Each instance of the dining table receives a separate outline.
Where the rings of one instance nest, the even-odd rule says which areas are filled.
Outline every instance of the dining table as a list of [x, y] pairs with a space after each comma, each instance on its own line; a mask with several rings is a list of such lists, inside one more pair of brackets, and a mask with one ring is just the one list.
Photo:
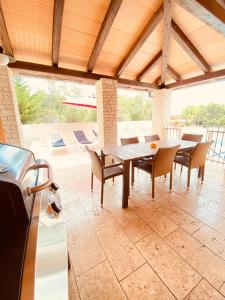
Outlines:
[[[173, 147], [180, 144], [179, 150], [188, 150], [193, 148], [199, 143], [195, 142], [182, 140], [168, 139], [161, 139], [163, 140], [153, 141], [150, 143], [145, 143], [139, 142], [141, 143], [123, 145], [111, 146], [106, 146], [101, 149], [101, 153], [103, 157], [108, 156], [117, 161], [123, 164], [124, 173], [123, 178], [122, 201], [122, 208], [128, 208], [128, 203], [130, 184], [130, 165], [131, 161], [133, 161], [150, 157], [154, 158], [154, 157], [157, 152], [159, 148]], [[153, 148], [152, 144], [155, 144]]]

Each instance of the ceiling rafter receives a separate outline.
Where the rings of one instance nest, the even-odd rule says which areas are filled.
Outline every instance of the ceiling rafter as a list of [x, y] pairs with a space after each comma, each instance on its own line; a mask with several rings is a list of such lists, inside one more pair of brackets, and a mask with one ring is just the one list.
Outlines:
[[172, 5], [171, 0], [164, 0], [164, 6], [163, 25], [163, 39], [162, 50], [161, 69], [161, 85], [165, 85], [166, 76], [167, 72], [167, 68], [169, 51], [169, 45], [170, 35], [171, 23], [172, 9]]
[[[181, 75], [174, 70], [169, 64], [167, 67], [167, 72], [170, 77], [176, 81], [178, 81], [182, 79]], [[157, 77], [154, 81], [155, 84], [161, 84], [161, 75]]]
[[174, 79], [176, 81], [182, 80], [181, 79], [180, 73], [179, 75], [170, 65], [169, 65], [168, 64], [167, 69], [168, 75]]
[[150, 35], [154, 30], [161, 20], [163, 15], [163, 5], [161, 5], [157, 11], [156, 11], [147, 24], [144, 29], [131, 48], [124, 59], [122, 61], [117, 71], [117, 76], [121, 76], [124, 70], [134, 57], [139, 50]]
[[171, 31], [173, 36], [178, 43], [192, 59], [200, 68], [204, 73], [210, 72], [210, 67], [209, 65], [200, 53], [189, 39], [185, 34], [173, 20], [172, 19], [171, 26]]
[[54, 3], [54, 8], [53, 23], [52, 42], [52, 65], [54, 66], [58, 66], [59, 58], [60, 43], [61, 35], [62, 21], [64, 6], [64, 0], [55, 0]]
[[111, 0], [109, 7], [107, 11], [101, 27], [96, 40], [94, 47], [93, 47], [91, 55], [88, 62], [87, 69], [90, 72], [92, 72], [95, 66], [97, 60], [100, 54], [102, 48], [104, 44], [109, 32], [118, 12], [120, 7], [122, 3], [122, 0]]
[[133, 86], [137, 88], [148, 89], [146, 90], [153, 89], [159, 89], [158, 85], [150, 83], [142, 82], [135, 80], [133, 80], [111, 76], [106, 76], [108, 75], [94, 73], [75, 70], [61, 68], [39, 64], [20, 61], [15, 61], [17, 62], [7, 65], [11, 68], [19, 70], [23, 70], [20, 73], [25, 74], [27, 70], [30, 74], [34, 73], [37, 75], [42, 74], [39, 76], [43, 76], [43, 74], [53, 74], [64, 77], [69, 77], [71, 81], [73, 77], [74, 78], [78, 79], [76, 78], [91, 80], [95, 81], [100, 79], [102, 78], [106, 78], [114, 80], [117, 80], [118, 84], [124, 85], [127, 86]]
[[0, 39], [2, 43], [3, 49], [5, 54], [10, 56], [14, 57], [13, 51], [9, 36], [6, 25], [4, 15], [2, 10], [1, 3], [0, 4]]
[[222, 78], [225, 77], [225, 69], [221, 69], [223, 70], [214, 71], [201, 75], [186, 79], [183, 79], [179, 81], [169, 84], [168, 84], [164, 87], [169, 88], [176, 88], [192, 84], [196, 84], [202, 82], [207, 81], [218, 78]]
[[137, 80], [141, 80], [156, 66], [159, 62], [161, 58], [162, 54], [162, 50], [160, 50], [146, 66], [138, 75], [137, 78]]
[[159, 76], [154, 80], [154, 84], [158, 84], [158, 86], [161, 82], [161, 75]]
[[181, 6], [189, 12], [194, 15], [198, 18], [204, 23], [210, 26], [215, 30], [225, 36], [225, 9], [223, 9], [221, 5], [215, 0], [173, 0], [173, 1]]

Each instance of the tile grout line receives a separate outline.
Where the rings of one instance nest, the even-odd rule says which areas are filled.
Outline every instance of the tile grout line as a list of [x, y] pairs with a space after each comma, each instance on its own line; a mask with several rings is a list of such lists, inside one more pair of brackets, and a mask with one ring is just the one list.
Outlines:
[[[121, 285], [119, 280], [109, 260], [104, 248], [101, 243], [95, 229], [94, 228], [93, 224], [91, 223], [89, 218], [85, 210], [85, 214], [87, 215], [88, 221], [89, 221], [92, 228], [94, 232], [99, 243], [100, 244], [103, 251], [106, 257], [106, 261], [107, 260], [112, 271], [115, 276], [115, 278], [119, 284], [119, 285], [121, 288], [124, 294], [124, 295], [126, 298], [128, 300], [127, 296]], [[83, 208], [82, 202], [81, 205]], [[80, 197], [79, 200], [80, 202]]]
[[[195, 269], [195, 271], [197, 274], [208, 282], [208, 281], [203, 275], [199, 273], [200, 272], [196, 270], [195, 267], [194, 267], [179, 254], [175, 249], [171, 247], [169, 243], [163, 238], [163, 240], [176, 254], [177, 252], [177, 255], [181, 257], [183, 261], [184, 260], [194, 271]], [[216, 290], [218, 290], [215, 286], [211, 284]], [[165, 237], [167, 237], [171, 234], [173, 233], [173, 232], [169, 234]], [[175, 232], [177, 230], [176, 228]], [[210, 252], [212, 252], [214, 254], [211, 250]], [[207, 249], [209, 250], [208, 247]]]
[[[170, 289], [160, 276], [153, 267], [150, 262], [146, 259], [147, 262], [150, 267], [155, 273], [162, 283], [165, 285], [175, 298], [176, 299], [178, 299]], [[195, 271], [201, 278], [198, 282], [194, 287], [193, 290], [196, 287], [203, 278], [203, 276], [202, 276], [191, 266], [179, 255], [178, 255], [181, 259]], [[172, 248], [165, 242], [163, 238], [159, 236], [156, 232], [154, 232], [157, 236], [169, 246], [169, 248], [177, 254], [177, 252], [172, 249], [174, 248]], [[185, 298], [187, 296], [186, 294]], [[172, 233], [175, 231], [171, 232]]]

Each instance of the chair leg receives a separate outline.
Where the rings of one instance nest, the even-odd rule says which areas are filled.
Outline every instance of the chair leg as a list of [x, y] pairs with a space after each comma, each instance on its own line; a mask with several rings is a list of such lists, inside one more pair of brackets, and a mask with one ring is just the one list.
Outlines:
[[202, 184], [204, 180], [204, 176], [205, 166], [202, 166], [201, 175], [201, 182]]
[[131, 168], [131, 186], [135, 185], [134, 184], [134, 174], [135, 176], [134, 171], [134, 165], [132, 161]]
[[164, 174], [164, 179], [166, 179], [167, 175], [168, 174]]
[[187, 189], [189, 189], [190, 185], [190, 180], [191, 172], [191, 168], [188, 168], [188, 172], [187, 185]]
[[198, 178], [201, 178], [202, 172], [202, 167], [199, 167], [198, 172]]
[[182, 173], [183, 167], [181, 164], [180, 173]]
[[169, 188], [171, 193], [172, 190], [172, 185], [173, 181], [172, 183], [173, 177], [173, 172], [171, 170], [170, 175], [170, 188]]
[[176, 163], [174, 163], [174, 170], [176, 170]]
[[114, 176], [112, 179], [114, 185]]
[[104, 188], [104, 184], [105, 183], [101, 182], [101, 207], [103, 207], [103, 196]]
[[93, 191], [93, 173], [91, 173], [91, 191]]
[[154, 198], [155, 188], [155, 179], [153, 175], [152, 177], [152, 198]]

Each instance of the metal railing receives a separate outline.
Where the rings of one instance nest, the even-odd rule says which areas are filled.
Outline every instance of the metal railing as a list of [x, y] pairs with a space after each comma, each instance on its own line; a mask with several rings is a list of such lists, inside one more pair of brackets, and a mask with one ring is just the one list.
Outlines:
[[217, 128], [211, 128], [213, 129], [208, 128], [206, 134], [206, 140], [209, 141], [214, 141], [214, 142], [210, 148], [208, 155], [208, 160], [218, 163], [220, 163], [225, 164], [225, 130], [224, 128], [220, 129], [222, 128], [215, 129]]
[[[194, 132], [199, 133], [200, 130], [200, 132], [204, 135], [203, 140], [210, 141], [214, 141], [208, 153], [207, 159], [211, 161], [216, 163], [225, 164], [225, 128], [199, 128], [199, 130], [195, 128]], [[180, 139], [183, 132], [189, 131], [188, 128], [174, 127], [168, 127], [164, 128], [165, 132], [165, 136], [168, 138]]]
[[168, 138], [176, 139], [180, 139], [181, 137], [181, 128], [179, 127], [166, 127], [164, 128], [165, 134], [165, 136]]

